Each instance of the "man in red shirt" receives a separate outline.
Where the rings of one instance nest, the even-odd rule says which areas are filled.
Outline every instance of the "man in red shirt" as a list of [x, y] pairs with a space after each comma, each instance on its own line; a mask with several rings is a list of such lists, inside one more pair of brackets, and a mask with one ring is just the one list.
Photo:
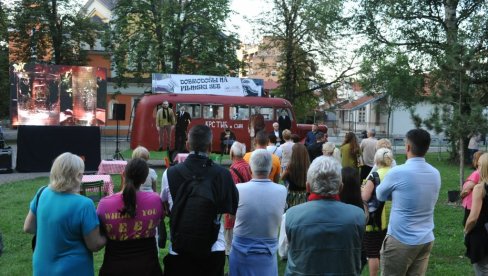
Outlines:
[[[234, 142], [231, 147], [230, 152], [230, 156], [232, 163], [230, 167], [230, 172], [235, 184], [245, 183], [251, 180], [252, 178], [250, 166], [243, 158], [246, 152], [246, 148], [245, 144], [238, 142]], [[224, 219], [224, 235], [226, 243], [225, 251], [227, 256], [230, 254], [230, 250], [233, 237], [233, 229], [235, 220], [235, 216], [229, 214], [225, 214]]]

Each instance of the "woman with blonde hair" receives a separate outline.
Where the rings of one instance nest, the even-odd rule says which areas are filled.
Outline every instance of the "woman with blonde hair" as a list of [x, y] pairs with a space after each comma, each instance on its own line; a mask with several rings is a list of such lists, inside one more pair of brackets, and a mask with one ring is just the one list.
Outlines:
[[476, 275], [488, 275], [488, 233], [485, 226], [488, 221], [488, 197], [486, 196], [488, 191], [488, 152], [481, 155], [478, 161], [480, 176], [479, 184], [474, 187], [473, 191], [471, 211], [466, 221], [464, 232], [465, 236], [466, 254], [470, 259]]
[[[149, 167], [149, 172], [145, 182], [140, 186], [139, 190], [145, 192], [157, 192], [156, 188], [157, 186], [157, 174], [154, 169], [150, 168]], [[132, 159], [136, 158], [140, 158], [146, 161], [146, 162], [149, 160], [150, 156], [149, 152], [146, 148], [142, 146], [138, 146], [133, 152], [132, 155]]]
[[94, 275], [93, 252], [98, 251], [106, 244], [106, 238], [100, 233], [99, 224], [94, 205], [92, 200], [79, 194], [81, 182], [84, 170], [84, 164], [81, 158], [71, 153], [63, 153], [55, 159], [51, 169], [49, 185], [41, 188], [31, 202], [29, 212], [25, 220], [23, 230], [28, 233], [37, 235], [36, 243], [33, 256], [33, 275], [67, 275], [71, 274], [82, 275]]
[[307, 198], [306, 183], [306, 178], [308, 169], [310, 165], [310, 161], [308, 151], [304, 144], [297, 143], [293, 145], [292, 150], [291, 158], [281, 178], [284, 182], [288, 190], [287, 201], [287, 208], [306, 202]]
[[[376, 151], [380, 149], [381, 148], [386, 148], [392, 151], [392, 145], [389, 139], [383, 138], [379, 140], [378, 141], [376, 145]], [[378, 169], [378, 167], [375, 163], [370, 173], [366, 178], [367, 180], [371, 175], [372, 173], [377, 171]], [[395, 167], [396, 166], [396, 162], [394, 158], [391, 165], [391, 167]]]
[[369, 220], [368, 220], [363, 240], [363, 245], [366, 252], [366, 256], [368, 260], [369, 271], [370, 275], [377, 275], [379, 271], [379, 260], [382, 243], [386, 235], [387, 223], [387, 211], [384, 202], [379, 202], [376, 197], [376, 189], [378, 185], [380, 185], [386, 174], [391, 168], [393, 161], [393, 154], [391, 150], [386, 148], [381, 148], [376, 151], [374, 158], [375, 164], [378, 168], [378, 170], [370, 175], [362, 189], [361, 196], [363, 201], [368, 203]]
[[461, 192], [462, 205], [465, 209], [465, 214], [463, 220], [463, 225], [465, 225], [466, 221], [471, 209], [472, 203], [472, 192], [475, 185], [479, 183], [480, 176], [479, 167], [479, 159], [481, 155], [485, 153], [484, 151], [478, 151], [473, 154], [472, 166], [476, 169], [468, 177], [463, 185], [463, 188]]
[[322, 151], [324, 156], [331, 156], [341, 163], [341, 156], [339, 149], [338, 150], [334, 143], [330, 142], [327, 142], [322, 145]]

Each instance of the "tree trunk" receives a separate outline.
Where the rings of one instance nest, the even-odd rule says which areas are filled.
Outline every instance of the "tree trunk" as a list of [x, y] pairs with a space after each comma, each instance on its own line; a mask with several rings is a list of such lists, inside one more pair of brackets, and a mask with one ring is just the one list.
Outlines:
[[460, 173], [459, 186], [461, 192], [463, 184], [464, 178], [464, 139], [461, 137], [459, 140], [459, 147], [460, 165]]

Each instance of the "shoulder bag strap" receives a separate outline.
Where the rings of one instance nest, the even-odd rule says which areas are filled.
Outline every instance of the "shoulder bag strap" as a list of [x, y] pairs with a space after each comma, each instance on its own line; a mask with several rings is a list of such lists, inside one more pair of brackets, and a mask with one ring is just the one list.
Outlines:
[[241, 182], [242, 183], [244, 183], [245, 182], [243, 177], [238, 171], [238, 170], [232, 167], [230, 169], [236, 174]]
[[41, 188], [39, 192], [36, 197], [36, 209], [37, 209], [40, 196], [45, 188], [47, 187], [47, 185], [42, 187]]

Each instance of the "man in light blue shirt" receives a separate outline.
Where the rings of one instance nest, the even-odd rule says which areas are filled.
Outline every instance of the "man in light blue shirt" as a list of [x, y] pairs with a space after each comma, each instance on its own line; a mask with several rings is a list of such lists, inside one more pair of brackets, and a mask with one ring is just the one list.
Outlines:
[[414, 129], [407, 132], [405, 145], [407, 160], [405, 164], [392, 168], [378, 187], [376, 191], [378, 199], [382, 201], [391, 200], [392, 206], [387, 234], [380, 253], [381, 255], [380, 261], [381, 275], [425, 275], [431, 250], [433, 245], [434, 237], [433, 233], [434, 225], [433, 215], [436, 202], [438, 198], [441, 182], [439, 171], [425, 161], [424, 157], [428, 150], [431, 142], [430, 134], [422, 129]]

